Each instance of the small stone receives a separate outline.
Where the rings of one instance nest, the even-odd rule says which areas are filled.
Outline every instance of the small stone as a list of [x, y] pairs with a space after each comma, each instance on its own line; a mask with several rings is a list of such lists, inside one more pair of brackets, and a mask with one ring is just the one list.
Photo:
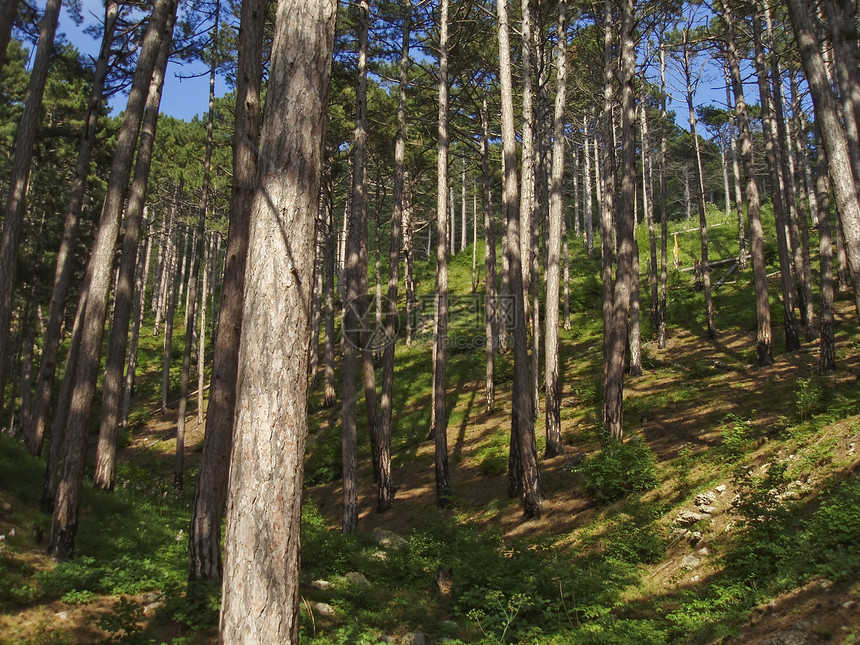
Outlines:
[[401, 645], [426, 645], [426, 638], [425, 634], [420, 632], [416, 633], [409, 633], [405, 634], [401, 640]]
[[831, 587], [833, 583], [829, 580], [825, 580], [820, 583], [820, 587], [825, 590], [827, 590]]
[[716, 508], [715, 506], [707, 505], [703, 505], [699, 507], [699, 509], [702, 513], [709, 515], [713, 514], [715, 512]]
[[708, 548], [707, 547], [703, 547], [696, 552], [702, 556], [706, 556], [710, 554], [710, 552]]
[[698, 522], [709, 517], [708, 515], [694, 511], [688, 510], [683, 510], [676, 516], [675, 523], [681, 526], [690, 526]]
[[59, 619], [64, 621], [68, 619], [68, 613], [65, 611], [61, 611], [54, 614]]
[[155, 615], [158, 611], [160, 609], [164, 607], [166, 603], [159, 601], [146, 605], [143, 609], [143, 615], [146, 617], [151, 617]]
[[701, 540], [703, 536], [701, 532], [699, 531], [695, 531], [690, 534], [689, 539], [691, 545], [695, 545]]
[[394, 636], [386, 634], [379, 634], [377, 637], [378, 640], [383, 642], [386, 643], [394, 643], [396, 640]]
[[391, 531], [379, 527], [372, 529], [370, 536], [371, 540], [378, 545], [387, 548], [400, 548], [408, 545], [408, 541], [404, 538]]
[[694, 504], [698, 507], [709, 506], [713, 506], [716, 501], [716, 495], [712, 492], [707, 492], [699, 494], [695, 497]]
[[311, 581], [310, 586], [314, 589], [321, 590], [325, 590], [330, 588], [331, 584], [329, 581], [322, 579]]
[[726, 484], [721, 484], [715, 488], [716, 492], [720, 495], [722, 495], [726, 492], [727, 488]]
[[688, 554], [682, 559], [681, 564], [681, 568], [686, 569], [692, 569], [698, 567], [700, 564], [700, 559], [694, 555]]
[[691, 578], [691, 582], [697, 582], [700, 580], [700, 576], [698, 575], [696, 575]]
[[328, 617], [334, 616], [336, 612], [332, 606], [327, 603], [318, 602], [313, 605], [314, 610], [321, 616]]
[[348, 581], [351, 586], [353, 586], [364, 589], [368, 589], [371, 587], [370, 583], [364, 575], [358, 572], [350, 572], [345, 575], [345, 579]]
[[856, 608], [857, 604], [854, 600], [850, 600], [843, 603], [841, 604], [842, 608], [847, 609], [851, 609]]

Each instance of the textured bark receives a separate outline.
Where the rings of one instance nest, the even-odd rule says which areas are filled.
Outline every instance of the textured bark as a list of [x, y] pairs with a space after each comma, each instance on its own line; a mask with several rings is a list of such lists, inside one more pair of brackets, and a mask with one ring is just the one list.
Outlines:
[[860, 303], [858, 287], [860, 283], [860, 205], [845, 132], [837, 111], [836, 102], [827, 78], [824, 62], [810, 18], [815, 13], [812, 3], [807, 0], [789, 0], [788, 7], [798, 46], [812, 96], [816, 119], [827, 156], [831, 180], [844, 236], [846, 253], [852, 276], [856, 303]]
[[532, 70], [532, 38], [530, 8], [530, 0], [521, 0], [522, 18], [521, 26], [522, 104], [522, 124], [521, 168], [519, 202], [521, 228], [520, 229], [520, 253], [523, 260], [523, 281], [525, 312], [527, 320], [532, 315], [529, 300], [532, 269], [531, 265], [533, 216], [535, 209], [535, 174], [534, 145], [536, 137], [534, 121]]
[[[20, 238], [26, 210], [26, 200], [38, 123], [41, 114], [42, 102], [61, 6], [61, 0], [48, 0], [40, 26], [39, 38], [21, 118], [18, 124], [8, 186], [8, 194], [5, 206], [2, 236], [0, 240], [0, 284], [4, 285], [0, 293], [0, 393], [5, 392], [6, 364], [10, 331]], [[1, 53], [5, 54], [5, 46]]]
[[[409, 57], [412, 11], [411, 0], [406, 0], [403, 5], [403, 17], [398, 98], [397, 129], [395, 144], [394, 168], [393, 207], [391, 222], [391, 241], [389, 253], [389, 272], [387, 288], [387, 316], [385, 320], [385, 344], [383, 358], [382, 390], [380, 409], [380, 437], [384, 445], [390, 446], [391, 437], [396, 331], [399, 272], [402, 241], [402, 230], [404, 206], [404, 181], [405, 169], [407, 89], [408, 83]], [[390, 479], [390, 454], [389, 457], [388, 476], [385, 481], [381, 478], [379, 482], [377, 501], [377, 508], [380, 513], [391, 507], [395, 491]]]
[[649, 256], [648, 275], [650, 295], [650, 307], [649, 311], [652, 333], [658, 329], [658, 312], [659, 304], [657, 246], [654, 216], [653, 181], [653, 167], [650, 142], [646, 114], [646, 102], [644, 98], [640, 96], [639, 119], [641, 142], [641, 154], [643, 169], [643, 208], [648, 229], [649, 241]]
[[559, 352], [558, 339], [559, 317], [559, 284], [563, 204], [562, 195], [564, 171], [566, 78], [567, 72], [567, 0], [560, 0], [558, 4], [559, 9], [556, 84], [554, 113], [551, 188], [550, 197], [548, 248], [548, 260], [546, 268], [545, 357], [546, 421], [546, 457], [553, 457], [564, 453], [560, 423], [561, 389], [559, 381]]
[[19, 0], [9, 0], [3, 3], [2, 8], [0, 8], [0, 71], [5, 63], [5, 56], [13, 27], [19, 4]]
[[[165, 276], [165, 295], [164, 295], [166, 311], [164, 322], [164, 330], [162, 352], [161, 397], [161, 414], [167, 414], [169, 406], [170, 370], [172, 359], [173, 333], [175, 322], [175, 314], [178, 297], [177, 291], [182, 282], [177, 280], [176, 272], [178, 268], [178, 247], [174, 242], [171, 246], [172, 251], [168, 261], [168, 265]], [[178, 202], [172, 205], [173, 210], [178, 209]], [[177, 189], [177, 196], [183, 191]]]
[[820, 283], [821, 305], [820, 309], [819, 370], [822, 374], [834, 370], [836, 366], [833, 309], [834, 296], [833, 281], [833, 250], [831, 241], [830, 206], [830, 181], [828, 176], [826, 154], [819, 150], [819, 170], [816, 187], [817, 192], [816, 199], [819, 210], [818, 215], [819, 248], [820, 266]]
[[231, 460], [220, 637], [224, 643], [299, 643], [299, 604], [300, 528], [303, 459], [307, 430], [307, 348], [310, 336], [309, 321], [310, 294], [313, 270], [316, 214], [319, 207], [319, 183], [336, 8], [334, 0], [306, 1], [282, 0], [278, 2], [268, 90], [260, 150], [260, 169], [252, 210], [248, 267], [240, 351], [235, 438]]
[[123, 389], [123, 393], [120, 417], [120, 426], [126, 429], [130, 412], [131, 397], [133, 393], [136, 373], [140, 332], [143, 320], [143, 310], [145, 303], [147, 281], [149, 270], [153, 237], [151, 233], [147, 238], [146, 248], [141, 247], [136, 274], [135, 285], [136, 300], [132, 321], [132, 328], [126, 364], [126, 372]]
[[[190, 376], [192, 350], [195, 343], [195, 331], [197, 319], [198, 291], [202, 293], [202, 309], [205, 310], [206, 292], [205, 287], [200, 291], [200, 273], [204, 247], [206, 243], [205, 226], [210, 200], [214, 122], [215, 116], [215, 82], [217, 67], [217, 60], [213, 49], [210, 67], [208, 113], [203, 169], [203, 178], [199, 203], [197, 207], [197, 224], [191, 251], [185, 318], [186, 329], [184, 342], [183, 359], [180, 381], [180, 391], [177, 416], [177, 430], [175, 452], [174, 487], [179, 491], [183, 490], [184, 479], [185, 428]], [[218, 39], [219, 23], [219, 5], [216, 6], [212, 39], [215, 43]], [[200, 355], [202, 360], [203, 338], [205, 334], [204, 321], [201, 317], [201, 326]], [[198, 393], [200, 395], [199, 404], [202, 409], [202, 386]], [[202, 416], [202, 410], [198, 409], [199, 420]]]
[[741, 270], [745, 270], [748, 265], [748, 257], [746, 237], [746, 228], [744, 223], [743, 202], [743, 195], [741, 185], [741, 176], [738, 155], [737, 119], [732, 98], [732, 84], [730, 68], [727, 57], [723, 67], [726, 89], [726, 101], [729, 117], [728, 127], [729, 131], [729, 144], [731, 148], [731, 159], [732, 175], [738, 230], [738, 265]]
[[[615, 74], [613, 62], [613, 37], [611, 29], [613, 22], [613, 6], [611, 0], [604, 0], [603, 41], [604, 68], [602, 117], [604, 132], [604, 141], [601, 147], [601, 154], [596, 166], [599, 175], [596, 181], [600, 216], [603, 343], [604, 373], [604, 388], [608, 377], [610, 336], [613, 302], [613, 283], [612, 278], [613, 248], [612, 237], [615, 196], [615, 146], [608, 143], [612, 140], [612, 111], [614, 102], [613, 81]], [[626, 346], [626, 335], [623, 342]]]
[[127, 206], [125, 210], [124, 227], [117, 285], [114, 291], [114, 314], [110, 330], [106, 355], [103, 382], [102, 411], [93, 484], [102, 490], [113, 490], [116, 470], [116, 443], [121, 411], [121, 396], [134, 285], [134, 281], [147, 186], [151, 165], [164, 77], [172, 44], [172, 24], [165, 30], [168, 35], [163, 41], [150, 86], [142, 124], [135, 168]]
[[448, 217], [447, 195], [448, 191], [449, 105], [448, 70], [448, 30], [449, 0], [441, 0], [440, 9], [439, 77], [438, 88], [439, 101], [438, 120], [437, 187], [437, 236], [435, 290], [435, 311], [433, 364], [432, 433], [434, 440], [434, 466], [437, 502], [441, 508], [450, 502], [451, 488], [448, 464], [446, 381], [447, 355], [448, 295], [447, 247]]
[[239, 32], [237, 87], [233, 144], [233, 163], [234, 173], [231, 193], [226, 253], [218, 327], [213, 349], [213, 360], [203, 449], [195, 495], [189, 542], [191, 579], [219, 579], [223, 573], [220, 544], [222, 519], [227, 495], [227, 485], [234, 426], [239, 347], [243, 324], [243, 300], [249, 241], [249, 217], [254, 196], [258, 145], [262, 64], [262, 39], [267, 4], [262, 0], [243, 0], [241, 14], [241, 28]]
[[82, 291], [79, 297], [64, 371], [53, 420], [53, 427], [40, 506], [45, 513], [53, 513], [60, 472], [61, 463], [65, 441], [66, 421], [68, 414], [72, 390], [82, 334], [82, 323], [86, 308], [87, 291]]
[[73, 557], [80, 497], [87, 443], [87, 429], [96, 386], [107, 306], [113, 256], [131, 168], [131, 160], [137, 144], [141, 120], [150, 82], [167, 25], [175, 14], [177, 5], [173, 0], [158, 0], [155, 5], [141, 45], [141, 51], [122, 124], [119, 131], [105, 199], [83, 288], [88, 292], [86, 310], [83, 322], [80, 354], [75, 371], [74, 389], [69, 410], [66, 433], [66, 446], [62, 476], [58, 484], [49, 554], [61, 560]]
[[587, 117], [583, 116], [583, 132], [584, 138], [583, 145], [584, 167], [583, 179], [584, 181], [584, 190], [583, 207], [584, 211], [583, 224], [585, 235], [584, 241], [587, 252], [591, 254], [594, 249], [593, 215], [591, 157]]
[[482, 132], [481, 144], [482, 181], [484, 210], [485, 268], [485, 299], [484, 303], [485, 319], [485, 344], [486, 366], [485, 397], [486, 411], [492, 410], [495, 402], [494, 363], [495, 354], [499, 349], [499, 308], [496, 279], [496, 250], [490, 178], [489, 151], [489, 118], [486, 94], [483, 99], [480, 115]]
[[726, 25], [726, 52], [731, 78], [735, 107], [735, 116], [738, 128], [739, 152], [745, 179], [745, 188], [750, 238], [750, 253], [753, 270], [756, 302], [757, 330], [756, 352], [758, 366], [764, 366], [772, 363], [772, 336], [766, 268], [765, 264], [763, 232], [760, 214], [761, 204], [752, 152], [752, 138], [735, 38], [735, 27], [730, 5], [728, 0], [720, 0], [723, 19]]
[[323, 362], [324, 366], [324, 406], [328, 408], [334, 406], [336, 401], [335, 380], [335, 346], [334, 342], [335, 326], [335, 292], [336, 232], [334, 226], [333, 196], [329, 187], [325, 196], [327, 203], [325, 210], [327, 217], [325, 224], [324, 292], [324, 325], [325, 329]]
[[543, 505], [540, 477], [538, 470], [530, 389], [521, 254], [520, 245], [515, 241], [520, 240], [520, 214], [518, 203], [515, 136], [507, 0], [501, 0], [497, 3], [502, 109], [502, 134], [504, 162], [503, 205], [505, 214], [508, 243], [506, 252], [508, 259], [513, 310], [514, 364], [514, 373], [512, 421], [510, 471], [521, 483], [524, 513], [529, 517], [540, 517]]
[[661, 229], [661, 239], [659, 293], [659, 304], [657, 310], [657, 340], [658, 348], [663, 349], [666, 345], [666, 324], [668, 281], [668, 228], [667, 189], [667, 123], [668, 119], [667, 106], [665, 46], [663, 42], [663, 34], [661, 30], [660, 59], [661, 114], [660, 139], [660, 168], [659, 173], [660, 193]]
[[686, 84], [686, 97], [691, 138], [694, 157], [694, 165], [696, 184], [696, 202], [699, 218], [701, 249], [701, 265], [707, 329], [707, 338], [716, 339], [716, 331], [709, 262], [709, 252], [704, 183], [701, 154], [696, 126], [697, 122], [695, 114], [693, 99], [693, 87], [690, 46], [687, 42], [688, 33], [685, 29], [684, 36], [684, 73]]
[[634, 84], [635, 56], [633, 13], [634, 0], [623, 0], [620, 5], [621, 17], [619, 81], [621, 88], [621, 122], [620, 137], [622, 152], [620, 203], [615, 218], [615, 227], [617, 239], [617, 259], [616, 278], [608, 336], [604, 391], [604, 423], [607, 436], [620, 441], [623, 437], [623, 395], [624, 357], [628, 336], [628, 318], [634, 279], [634, 259], [635, 247], [633, 215], [635, 196], [636, 169], [634, 124], [636, 119]]
[[49, 414], [65, 307], [74, 264], [72, 250], [76, 243], [82, 212], [91, 155], [94, 146], [99, 113], [104, 99], [104, 86], [118, 10], [118, 2], [112, 0], [105, 5], [104, 31], [99, 56], [96, 62], [92, 87], [88, 101], [87, 114], [84, 123], [68, 205], [66, 211], [62, 240], [57, 255], [57, 260], [47, 326], [42, 339], [42, 352], [29, 428], [25, 433], [30, 451], [38, 455], [41, 451]]
[[753, 29], [755, 52], [755, 63], [760, 93], [766, 158], [769, 175], [778, 246], [784, 323], [785, 351], [792, 352], [800, 348], [800, 339], [798, 326], [794, 311], [795, 307], [795, 293], [790, 246], [789, 215], [784, 198], [785, 193], [783, 177], [780, 160], [778, 128], [773, 110], [773, 99], [770, 88], [764, 57], [760, 8], [757, 2], [753, 20]]

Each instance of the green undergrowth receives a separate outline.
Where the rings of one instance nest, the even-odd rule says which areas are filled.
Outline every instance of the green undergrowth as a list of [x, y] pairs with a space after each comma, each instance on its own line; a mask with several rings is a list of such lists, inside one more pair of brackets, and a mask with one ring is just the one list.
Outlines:
[[[496, 408], [486, 412], [483, 392], [482, 242], [477, 250], [479, 279], [475, 298], [471, 293], [471, 248], [450, 262], [452, 292], [464, 297], [456, 304], [451, 329], [459, 344], [448, 353], [447, 378], [451, 463], [471, 476], [468, 482], [457, 481], [449, 509], [422, 508], [399, 533], [407, 541], [401, 546], [379, 546], [367, 532], [343, 536], [331, 516], [340, 500], [328, 499], [318, 507], [307, 494], [302, 518], [301, 640], [307, 643], [373, 643], [422, 631], [430, 642], [551, 644], [712, 643], [739, 634], [758, 605], [819, 579], [846, 586], [860, 575], [860, 485], [845, 441], [860, 431], [860, 387], [840, 374], [820, 377], [806, 364], [792, 365], [779, 354], [779, 328], [775, 328], [775, 352], [789, 375], [772, 382], [755, 378], [751, 271], [738, 272], [714, 293], [719, 331], [750, 338], [749, 349], [731, 350], [718, 342], [659, 361], [648, 316], [647, 279], [642, 282], [645, 375], [634, 381], [641, 390], [625, 394], [625, 442], [605, 441], [600, 422], [603, 404], [600, 259], [571, 239], [571, 329], [560, 332], [563, 391], [562, 430], [569, 453], [544, 472], [548, 496], [581, 504], [553, 530], [510, 531], [498, 518], [510, 515], [520, 502], [504, 497], [509, 445], [512, 351], [495, 357]], [[137, 451], [120, 466], [115, 493], [103, 493], [85, 484], [75, 560], [54, 565], [43, 558], [51, 518], [37, 509], [44, 463], [28, 455], [15, 440], [2, 435], [0, 442], [0, 585], [0, 620], [42, 605], [92, 609], [90, 624], [115, 643], [214, 643], [221, 590], [215, 585], [187, 585], [187, 540], [196, 460], [191, 460], [183, 495], [172, 488], [171, 457], [158, 447]], [[429, 339], [418, 336], [410, 349], [397, 343], [391, 462], [399, 472], [426, 469], [432, 372]], [[320, 387], [311, 392], [306, 488], [336, 485], [340, 477], [340, 406], [325, 409]], [[692, 508], [695, 496], [722, 485], [730, 489], [721, 502], [722, 524], [701, 518], [691, 527], [709, 548], [706, 563], [696, 581], [681, 563], [684, 556], [698, 554], [674, 523], [679, 511]], [[670, 272], [669, 336], [704, 335], [703, 297], [689, 272]], [[142, 338], [141, 373], [131, 431], [143, 429], [159, 399], [161, 340], [147, 332]], [[710, 209], [712, 260], [735, 256], [738, 248], [732, 218]], [[669, 233], [678, 232], [682, 269], [701, 253], [690, 222], [673, 222]], [[365, 468], [371, 455], [363, 397], [357, 404], [358, 457]], [[470, 485], [498, 485], [498, 498], [479, 507], [470, 499]], [[840, 361], [855, 361], [858, 335], [840, 328]], [[432, 263], [416, 264], [420, 292], [427, 296], [433, 285]], [[647, 266], [647, 230], [639, 228], [642, 269]], [[56, 628], [51, 642], [76, 642], [74, 633]], [[146, 620], [142, 609], [154, 599], [160, 607]], [[475, 423], [482, 425], [479, 438], [466, 435]], [[409, 508], [397, 498], [391, 515]], [[769, 245], [768, 260], [776, 267], [775, 245]], [[11, 642], [42, 642], [35, 634]]]

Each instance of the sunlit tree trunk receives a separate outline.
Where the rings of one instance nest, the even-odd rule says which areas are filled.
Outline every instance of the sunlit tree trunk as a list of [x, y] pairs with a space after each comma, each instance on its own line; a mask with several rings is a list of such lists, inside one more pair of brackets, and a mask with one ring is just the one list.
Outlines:
[[[26, 201], [38, 123], [41, 113], [42, 103], [61, 6], [61, 0], [48, 0], [40, 24], [39, 37], [22, 114], [18, 123], [8, 185], [8, 194], [5, 206], [2, 236], [0, 240], [0, 283], [3, 287], [0, 291], [0, 395], [5, 391], [6, 364], [20, 241], [26, 210]], [[0, 34], [7, 40], [5, 23]], [[0, 52], [0, 56], [5, 56], [5, 46]], [[18, 5], [7, 0], [7, 4]]]
[[448, 156], [449, 134], [448, 41], [449, 1], [442, 0], [440, 6], [439, 80], [438, 85], [439, 102], [438, 121], [437, 186], [437, 243], [435, 289], [435, 307], [433, 369], [433, 423], [432, 432], [435, 448], [435, 477], [437, 501], [441, 508], [449, 504], [451, 487], [448, 465], [447, 438], [447, 413], [446, 390], [448, 307], [447, 237], [448, 227]]
[[56, 372], [56, 365], [67, 295], [72, 276], [73, 262], [73, 249], [76, 243], [82, 211], [91, 156], [94, 146], [100, 108], [104, 98], [104, 86], [118, 10], [118, 2], [113, 0], [105, 4], [104, 31], [98, 58], [96, 62], [92, 88], [89, 98], [68, 205], [66, 211], [63, 235], [57, 255], [57, 260], [47, 326], [42, 339], [42, 352], [29, 428], [25, 430], [28, 448], [35, 454], [40, 453], [45, 433]]
[[125, 363], [139, 243], [144, 213], [144, 205], [151, 164], [164, 78], [173, 38], [167, 36], [162, 43], [147, 98], [138, 146], [134, 174], [124, 218], [124, 233], [122, 239], [118, 281], [114, 293], [114, 314], [110, 329], [104, 369], [101, 418], [94, 476], [93, 481], [96, 487], [105, 490], [113, 490], [116, 470], [116, 444], [121, 412], [121, 398], [123, 379], [123, 368]]
[[796, 351], [800, 346], [799, 331], [794, 311], [795, 307], [795, 293], [790, 250], [789, 213], [784, 199], [785, 191], [783, 175], [781, 171], [778, 130], [773, 110], [773, 101], [766, 69], [763, 49], [760, 7], [757, 3], [753, 19], [753, 29], [755, 52], [755, 63], [761, 100], [766, 159], [768, 167], [778, 246], [784, 322], [785, 348], [787, 352]]
[[[385, 342], [383, 362], [382, 391], [380, 409], [380, 437], [384, 446], [390, 445], [392, 426], [394, 369], [396, 331], [399, 272], [402, 241], [406, 136], [406, 121], [408, 73], [409, 69], [409, 50], [411, 31], [411, 0], [405, 0], [403, 7], [403, 18], [398, 97], [397, 130], [395, 144], [394, 167], [393, 209], [391, 223], [391, 241], [389, 253], [389, 274], [387, 288], [387, 316], [385, 320]], [[394, 495], [394, 488], [391, 481], [389, 465], [389, 476], [379, 481], [377, 504], [378, 511], [382, 512], [391, 506]]]
[[552, 167], [549, 216], [548, 259], [546, 270], [545, 322], [546, 326], [545, 341], [546, 436], [546, 457], [554, 457], [563, 453], [563, 448], [560, 423], [561, 391], [559, 380], [559, 348], [558, 344], [559, 314], [559, 283], [563, 205], [564, 146], [567, 58], [567, 0], [559, 0], [558, 38], [556, 72], [556, 89], [553, 132]]
[[683, 50], [684, 64], [684, 73], [686, 85], [686, 97], [691, 140], [693, 149], [696, 186], [696, 204], [698, 209], [701, 247], [701, 267], [704, 295], [707, 330], [707, 338], [712, 339], [716, 338], [716, 330], [711, 285], [707, 223], [706, 213], [704, 180], [700, 147], [696, 126], [697, 122], [695, 114], [693, 99], [693, 87], [690, 46], [687, 41], [688, 34], [685, 29]]
[[486, 410], [491, 411], [494, 405], [495, 395], [494, 371], [495, 367], [495, 354], [499, 349], [499, 325], [496, 277], [496, 251], [490, 178], [489, 139], [489, 118], [486, 94], [483, 99], [480, 115], [482, 132], [481, 146], [482, 179], [484, 212], [485, 266], [485, 300], [484, 304], [485, 318], [486, 394]]
[[[509, 30], [507, 0], [497, 2], [500, 67], [502, 134], [504, 162], [503, 207], [505, 212], [508, 243], [507, 252], [510, 275], [510, 288], [513, 307], [514, 374], [511, 444], [511, 456], [509, 470], [509, 494], [518, 488], [521, 492], [525, 515], [531, 517], [540, 517], [543, 505], [540, 477], [538, 470], [530, 389], [522, 269], [521, 248], [517, 241], [521, 239], [516, 166], [516, 150], [511, 72]], [[513, 491], [510, 481], [512, 474], [517, 481]]]
[[761, 204], [752, 152], [752, 138], [744, 92], [739, 60], [736, 45], [734, 20], [729, 0], [720, 0], [722, 16], [726, 25], [726, 51], [734, 96], [735, 114], [738, 128], [739, 152], [745, 178], [745, 188], [750, 238], [750, 253], [753, 269], [756, 302], [757, 330], [756, 352], [758, 366], [764, 366], [772, 363], [772, 336], [767, 279], [764, 250], [764, 239], [760, 213]]
[[667, 327], [668, 257], [668, 228], [667, 189], [667, 123], [668, 119], [667, 106], [666, 75], [665, 45], [663, 41], [664, 32], [660, 32], [660, 86], [661, 90], [660, 163], [659, 168], [661, 225], [659, 304], [657, 310], [657, 338], [658, 348], [663, 349], [666, 345]]
[[243, 323], [243, 299], [249, 240], [249, 218], [254, 194], [257, 163], [262, 65], [262, 40], [267, 4], [262, 0], [243, 0], [241, 12], [239, 37], [233, 157], [234, 173], [231, 192], [225, 263], [218, 328], [213, 347], [213, 361], [203, 447], [194, 501], [189, 542], [191, 579], [219, 579], [223, 573], [220, 544], [222, 520], [225, 508], [231, 448], [233, 441], [234, 415], [238, 384], [237, 380], [239, 345]]
[[221, 642], [234, 644], [267, 643], [298, 644], [300, 624], [299, 605], [300, 531], [303, 460], [307, 431], [307, 350], [310, 334], [309, 324], [310, 290], [299, 287], [312, 281], [325, 115], [337, 3], [330, 0], [308, 1], [278, 0], [267, 99], [259, 156], [261, 163], [251, 215], [250, 241], [240, 353], [235, 438], [231, 459], [220, 633]]
[[57, 559], [64, 560], [73, 557], [91, 407], [94, 399], [108, 299], [113, 256], [131, 168], [131, 160], [136, 147], [147, 94], [162, 41], [175, 15], [177, 4], [172, 0], [157, 0], [141, 45], [141, 51], [122, 124], [119, 131], [105, 199], [84, 284], [84, 290], [88, 292], [86, 309], [83, 321], [80, 355], [77, 362], [72, 396], [66, 431], [66, 447], [61, 478], [58, 483], [49, 554]]

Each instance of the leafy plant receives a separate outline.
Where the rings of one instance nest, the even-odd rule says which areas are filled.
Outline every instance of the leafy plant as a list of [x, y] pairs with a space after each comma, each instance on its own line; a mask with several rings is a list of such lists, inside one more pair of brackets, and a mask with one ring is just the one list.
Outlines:
[[101, 629], [109, 633], [115, 638], [129, 638], [140, 632], [140, 623], [143, 617], [142, 607], [122, 596], [113, 606], [110, 611], [101, 614], [94, 618], [95, 624]]
[[750, 421], [742, 418], [734, 414], [728, 414], [723, 421], [723, 426], [720, 431], [722, 440], [718, 450], [724, 459], [732, 462], [737, 461], [745, 454], [752, 436], [752, 427]]
[[606, 442], [601, 452], [594, 456], [587, 458], [576, 469], [583, 476], [588, 494], [599, 503], [608, 503], [619, 500], [631, 493], [647, 491], [657, 485], [656, 458], [646, 443], [638, 438], [634, 438], [626, 442], [611, 439]]

